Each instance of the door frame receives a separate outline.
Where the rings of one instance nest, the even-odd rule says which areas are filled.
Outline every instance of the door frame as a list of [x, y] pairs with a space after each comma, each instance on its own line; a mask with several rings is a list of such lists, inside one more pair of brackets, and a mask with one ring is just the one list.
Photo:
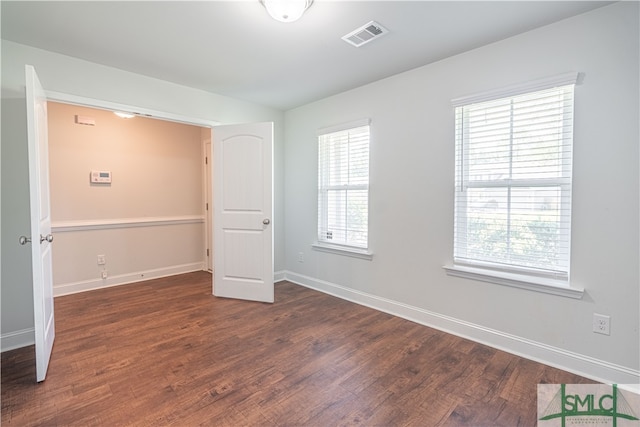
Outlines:
[[[204, 119], [156, 110], [150, 109], [143, 107], [119, 103], [93, 98], [79, 96], [62, 92], [52, 91], [48, 91], [45, 87], [45, 92], [47, 101], [57, 102], [74, 105], [105, 110], [114, 111], [132, 112], [143, 117], [191, 125], [211, 129], [216, 126], [223, 124], [217, 121]], [[212, 257], [207, 257], [206, 249], [207, 244], [206, 239], [203, 246], [203, 263], [204, 271], [209, 271], [207, 267], [208, 261]], [[206, 191], [206, 174], [203, 170], [203, 191]], [[205, 216], [205, 229], [207, 229], [206, 218], [207, 213], [203, 205], [202, 210]], [[209, 196], [211, 206], [213, 197], [211, 193]], [[209, 162], [213, 161], [210, 157]], [[211, 135], [208, 139], [211, 141]], [[207, 233], [212, 230], [206, 230]]]
[[222, 124], [221, 122], [161, 111], [133, 105], [117, 103], [109, 101], [85, 97], [54, 91], [45, 90], [47, 101], [57, 102], [107, 110], [116, 111], [131, 112], [149, 118], [157, 119], [210, 128]]
[[205, 228], [206, 238], [204, 242], [204, 252], [206, 257], [205, 266], [206, 270], [213, 272], [213, 259], [214, 253], [213, 246], [213, 196], [212, 175], [213, 177], [212, 166], [213, 159], [212, 152], [212, 140], [211, 136], [202, 140], [203, 157], [205, 161], [203, 174], [204, 178], [203, 193], [204, 191], [203, 200], [205, 204], [203, 209], [204, 213]]

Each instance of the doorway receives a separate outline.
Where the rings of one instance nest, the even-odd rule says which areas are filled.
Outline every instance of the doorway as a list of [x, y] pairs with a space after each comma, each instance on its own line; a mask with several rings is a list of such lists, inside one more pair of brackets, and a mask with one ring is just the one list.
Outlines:
[[[273, 230], [270, 225], [273, 214], [272, 192], [273, 122], [219, 126], [216, 130], [216, 138], [211, 138], [216, 151], [215, 161], [216, 183], [211, 188], [216, 197], [216, 226], [214, 244], [219, 247], [215, 270], [221, 284], [219, 292], [212, 279], [212, 291], [215, 296], [273, 302]], [[40, 199], [36, 206], [44, 205], [49, 210], [50, 184], [48, 146], [47, 101], [62, 101], [62, 105], [78, 108], [101, 108], [101, 112], [110, 108], [89, 103], [78, 97], [44, 92], [33, 66], [27, 65], [25, 69], [27, 83], [27, 129], [29, 148], [30, 195]], [[51, 278], [44, 280], [34, 273], [34, 309], [37, 318], [46, 297], [35, 291], [45, 288], [49, 294], [51, 335], [48, 346], [48, 354], [42, 355], [45, 344], [36, 338], [36, 357], [38, 367], [44, 365], [43, 369], [38, 369], [38, 381], [44, 381], [54, 337], [53, 299], [55, 295]], [[137, 227], [167, 225], [167, 218], [146, 218], [142, 220], [123, 218], [104, 222], [97, 227], [94, 220], [75, 225], [77, 231], [101, 231], [135, 223], [144, 225]], [[152, 167], [138, 175], [142, 178], [150, 178], [154, 186], [137, 194], [144, 200], [150, 195], [170, 188], [172, 183], [164, 187], [160, 185], [162, 174], [171, 168]], [[110, 188], [113, 181], [112, 171], [92, 168], [89, 173], [89, 185]], [[96, 126], [93, 117], [76, 114], [74, 123], [78, 125]], [[97, 265], [102, 266], [101, 279], [107, 280], [106, 257], [97, 254]], [[31, 227], [33, 235], [40, 233], [40, 243], [53, 241], [51, 232], [43, 239], [41, 226]], [[31, 211], [31, 223], [41, 222], [41, 208]], [[102, 207], [119, 208], [129, 204], [110, 201]], [[171, 243], [161, 238], [156, 247], [171, 247]], [[99, 193], [98, 202], [109, 198], [108, 193]], [[60, 224], [59, 232], [74, 225]], [[36, 337], [43, 328], [36, 322]], [[171, 198], [161, 198], [165, 204], [172, 204]], [[131, 118], [141, 113], [125, 116], [118, 114], [121, 118]], [[35, 120], [34, 109], [38, 109], [39, 120]], [[147, 157], [143, 157], [138, 165], [146, 164]], [[256, 261], [261, 259], [261, 267], [255, 269]], [[116, 284], [130, 283], [138, 280], [131, 280]], [[204, 174], [200, 172], [200, 184]], [[174, 272], [160, 277], [178, 274]], [[138, 200], [128, 199], [133, 204]], [[150, 156], [155, 150], [147, 151]], [[99, 209], [99, 216], [105, 212]]]
[[212, 150], [211, 139], [209, 138], [203, 140], [203, 156], [205, 160], [205, 174], [204, 189], [205, 211], [205, 231], [206, 235], [205, 242], [206, 267], [209, 272], [213, 272], [213, 259], [214, 255], [213, 234], [213, 202], [212, 198], [213, 194], [212, 183], [212, 157], [211, 159]]
[[[198, 270], [208, 270], [210, 257], [206, 256], [211, 229], [207, 222], [206, 200], [211, 198], [211, 187], [204, 165], [211, 162], [205, 156], [205, 142], [211, 143], [211, 128], [142, 115], [127, 119], [117, 117], [108, 109], [52, 101], [49, 120], [51, 179], [51, 196], [56, 246], [54, 253], [54, 296], [62, 295]], [[91, 182], [91, 173], [105, 173], [111, 182]]]

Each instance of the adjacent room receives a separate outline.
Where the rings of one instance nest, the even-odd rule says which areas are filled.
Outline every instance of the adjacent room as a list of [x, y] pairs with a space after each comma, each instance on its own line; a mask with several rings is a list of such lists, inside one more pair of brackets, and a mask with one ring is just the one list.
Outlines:
[[[53, 102], [48, 102], [48, 131], [52, 228], [56, 236], [56, 249], [53, 253], [53, 289], [56, 296], [94, 289], [136, 280], [209, 269], [208, 261], [203, 264], [203, 254], [207, 258], [206, 228], [205, 174], [206, 142], [210, 140], [210, 129], [138, 116], [122, 118], [111, 111]], [[89, 171], [103, 171], [111, 176], [110, 182], [92, 182]]]
[[[638, 1], [495, 2], [295, 0], [298, 11], [282, 11], [283, 1], [257, 0], [189, 2], [2, 2], [1, 288], [2, 422], [19, 425], [545, 425], [573, 415], [555, 414], [544, 385], [577, 394], [578, 387], [597, 387], [602, 396], [620, 396], [613, 411], [633, 421], [639, 418], [640, 348], [640, 10]], [[130, 119], [116, 116], [114, 111], [134, 113]]]

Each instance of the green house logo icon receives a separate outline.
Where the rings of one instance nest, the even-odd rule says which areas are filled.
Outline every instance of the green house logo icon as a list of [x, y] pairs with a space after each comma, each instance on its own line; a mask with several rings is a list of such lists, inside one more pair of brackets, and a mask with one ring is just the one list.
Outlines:
[[[556, 419], [560, 419], [562, 427], [567, 424], [569, 418], [571, 426], [592, 424], [594, 417], [607, 420], [607, 424], [618, 427], [618, 420], [639, 421], [638, 417], [632, 406], [625, 397], [616, 384], [612, 385], [606, 392], [602, 392], [602, 385], [576, 385], [577, 390], [568, 393], [566, 384], [560, 384], [560, 388], [555, 394], [543, 412], [539, 414], [539, 421], [544, 421]], [[584, 423], [580, 423], [577, 417], [583, 417]], [[541, 427], [545, 423], [540, 423]]]

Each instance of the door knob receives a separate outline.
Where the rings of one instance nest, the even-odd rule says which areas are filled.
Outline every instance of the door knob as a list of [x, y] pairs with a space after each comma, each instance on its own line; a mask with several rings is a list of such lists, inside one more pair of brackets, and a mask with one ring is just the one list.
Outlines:
[[31, 238], [27, 237], [23, 235], [19, 237], [19, 241], [20, 245], [25, 245], [30, 242], [31, 242]]
[[264, 219], [263, 222], [264, 225], [268, 225], [270, 224], [270, 220], [268, 219]]
[[44, 243], [42, 242], [46, 241], [51, 243], [53, 240], [53, 235], [51, 234], [46, 235], [48, 236], [44, 236], [40, 235], [40, 243]]

